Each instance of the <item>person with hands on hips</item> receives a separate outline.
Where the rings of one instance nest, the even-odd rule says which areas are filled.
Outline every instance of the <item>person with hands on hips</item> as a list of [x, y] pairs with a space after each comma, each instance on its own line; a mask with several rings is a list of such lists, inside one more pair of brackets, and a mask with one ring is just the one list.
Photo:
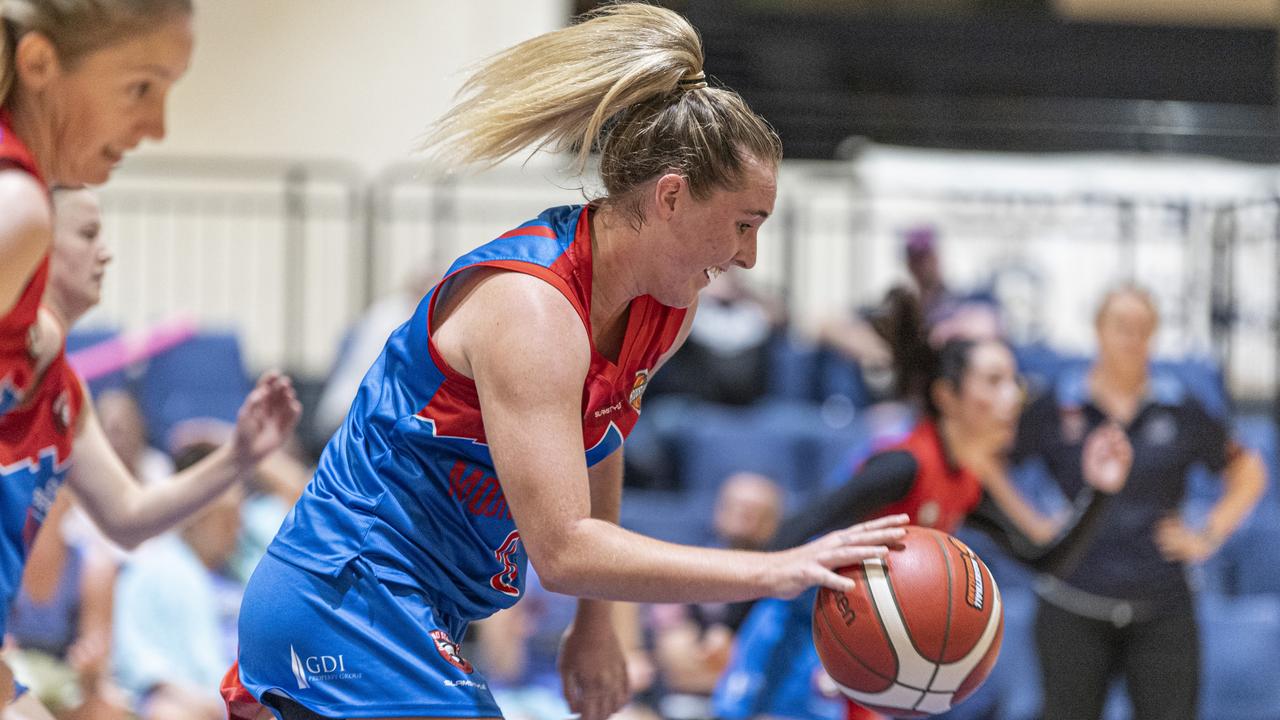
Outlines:
[[[1193, 594], [1185, 576], [1185, 565], [1207, 558], [1234, 532], [1265, 491], [1266, 479], [1261, 457], [1232, 441], [1225, 420], [1211, 414], [1180, 380], [1150, 370], [1151, 342], [1158, 324], [1158, 312], [1151, 294], [1134, 286], [1123, 286], [1106, 294], [1094, 319], [1099, 351], [1090, 368], [1065, 373], [1024, 411], [1012, 459], [1042, 458], [1055, 482], [1070, 496], [1083, 482], [1078, 453], [1086, 435], [1098, 426], [1121, 426], [1133, 447], [1133, 467], [1075, 569], [1064, 576], [1041, 576], [1036, 588], [1039, 596], [1036, 630], [1044, 687], [1045, 720], [1078, 720], [1100, 717], [1113, 675], [1122, 674], [1137, 720], [1191, 720], [1198, 717], [1200, 655]], [[1208, 513], [1203, 529], [1191, 529], [1179, 516], [1191, 468], [1198, 464], [1223, 475], [1224, 492]]]

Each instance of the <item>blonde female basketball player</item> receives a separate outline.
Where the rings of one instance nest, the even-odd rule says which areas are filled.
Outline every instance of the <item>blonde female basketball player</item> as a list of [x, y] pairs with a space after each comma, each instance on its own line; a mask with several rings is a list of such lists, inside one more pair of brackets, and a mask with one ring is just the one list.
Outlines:
[[618, 528], [623, 442], [638, 417], [646, 382], [685, 338], [700, 289], [728, 267], [754, 265], [757, 231], [773, 210], [781, 148], [777, 135], [732, 92], [707, 84], [698, 34], [675, 12], [645, 5], [612, 5], [577, 25], [530, 40], [494, 57], [469, 79], [465, 99], [440, 122], [431, 143], [454, 160], [494, 162], [534, 144], [577, 149], [581, 158], [598, 147], [607, 196], [589, 205], [553, 208], [457, 260], [407, 323], [393, 333], [320, 461], [319, 470], [249, 583], [241, 613], [239, 669], [223, 687], [234, 717], [254, 717], [258, 698], [282, 718], [497, 717], [501, 713], [460, 643], [468, 623], [518, 601], [529, 561], [549, 589], [583, 598], [560, 657], [567, 699], [584, 720], [603, 720], [627, 700], [622, 652], [609, 620], [608, 600], [679, 602], [797, 594], [811, 585], [848, 586], [832, 569], [886, 552], [884, 545], [900, 535], [901, 517], [843, 530], [791, 551], [769, 554], [693, 548], [663, 543]]

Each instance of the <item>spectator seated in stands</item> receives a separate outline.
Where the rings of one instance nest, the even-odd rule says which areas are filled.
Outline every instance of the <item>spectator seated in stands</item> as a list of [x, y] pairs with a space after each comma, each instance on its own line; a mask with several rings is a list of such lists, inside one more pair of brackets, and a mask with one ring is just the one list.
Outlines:
[[[246, 583], [284, 519], [299, 497], [312, 475], [312, 470], [299, 459], [301, 451], [296, 435], [279, 450], [269, 455], [260, 463], [251, 479], [245, 486], [246, 493], [242, 505], [240, 536], [235, 554], [229, 562], [227, 572], [242, 583]], [[189, 455], [202, 456], [206, 451], [205, 446], [221, 444], [229, 438], [233, 430], [232, 424], [212, 418], [193, 418], [176, 424], [169, 434], [168, 443], [180, 465], [191, 463]]]
[[646, 400], [669, 394], [684, 395], [711, 402], [733, 405], [748, 405], [759, 399], [767, 390], [771, 341], [785, 329], [786, 320], [780, 303], [749, 288], [737, 268], [731, 268], [714, 279], [700, 295], [698, 309], [685, 344], [651, 380], [646, 393]]
[[46, 518], [46, 530], [38, 535], [24, 573], [22, 589], [14, 602], [9, 620], [6, 658], [33, 694], [60, 720], [123, 720], [128, 716], [126, 699], [110, 678], [111, 607], [117, 562], [110, 550], [98, 542], [72, 543], [64, 532], [72, 505], [71, 494], [63, 489]]
[[[180, 533], [161, 536], [141, 547], [122, 570], [116, 586], [113, 651], [117, 676], [122, 686], [136, 694], [136, 711], [141, 720], [222, 720], [226, 711], [217, 690], [223, 673], [235, 657], [237, 615], [244, 584], [228, 575], [228, 565], [237, 546], [243, 490], [236, 485], [202, 511]], [[194, 463], [217, 448], [212, 444], [187, 449], [180, 458], [179, 469]]]
[[134, 477], [146, 484], [168, 477], [173, 473], [173, 463], [166, 453], [148, 444], [148, 428], [136, 398], [130, 392], [120, 389], [106, 390], [98, 396], [95, 403], [100, 423], [112, 448], [124, 463]]
[[[689, 720], [712, 717], [711, 694], [728, 663], [736, 626], [744, 614], [723, 603], [703, 603], [691, 605], [654, 605], [650, 612], [655, 659], [664, 693], [659, 704], [663, 716], [675, 720]], [[783, 512], [783, 494], [777, 483], [763, 475], [742, 472], [732, 475], [723, 481], [716, 500], [713, 521], [718, 546], [738, 550], [762, 550], [774, 538]]]

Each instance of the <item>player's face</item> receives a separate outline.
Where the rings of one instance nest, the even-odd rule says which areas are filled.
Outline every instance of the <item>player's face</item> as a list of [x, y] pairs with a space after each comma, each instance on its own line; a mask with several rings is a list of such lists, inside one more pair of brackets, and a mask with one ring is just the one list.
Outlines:
[[1023, 403], [1023, 392], [1017, 376], [1015, 360], [1011, 352], [1002, 342], [984, 342], [975, 346], [970, 352], [969, 364], [961, 383], [961, 391], [956, 406], [959, 421], [984, 439], [990, 441], [992, 450], [999, 450], [1013, 440]]
[[705, 202], [689, 199], [670, 221], [670, 233], [661, 266], [662, 277], [659, 286], [649, 293], [664, 304], [675, 307], [687, 307], [693, 303], [697, 295], [712, 279], [732, 266], [752, 268], [756, 260], [757, 233], [762, 223], [773, 211], [776, 195], [776, 169], [772, 164], [751, 159], [745, 164], [741, 185], [735, 189], [717, 189]]
[[1157, 319], [1152, 309], [1144, 299], [1132, 293], [1120, 293], [1111, 299], [1098, 317], [1097, 330], [1100, 356], [1107, 364], [1118, 367], [1130, 367], [1136, 371], [1145, 368], [1149, 358], [1151, 341], [1157, 324]]
[[165, 105], [171, 86], [186, 72], [194, 43], [190, 16], [180, 15], [149, 32], [88, 54], [69, 67], [55, 69], [37, 94], [47, 100], [47, 107], [52, 116], [54, 153], [52, 179], [55, 184], [75, 186], [105, 182], [116, 165], [145, 138], [162, 139], [165, 134]]
[[112, 254], [102, 241], [99, 203], [94, 193], [88, 190], [60, 190], [55, 193], [55, 238], [51, 268], [51, 281], [61, 296], [74, 305], [77, 312], [86, 310], [99, 303], [105, 267], [112, 260]]

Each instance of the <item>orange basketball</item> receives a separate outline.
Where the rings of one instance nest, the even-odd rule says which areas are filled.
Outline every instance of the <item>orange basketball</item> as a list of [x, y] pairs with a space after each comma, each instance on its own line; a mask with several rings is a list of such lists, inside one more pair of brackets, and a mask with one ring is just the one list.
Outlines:
[[821, 588], [815, 602], [812, 631], [816, 649], [827, 672], [848, 698], [872, 710], [897, 717], [923, 717], [948, 710], [974, 692], [987, 677], [996, 660], [1002, 640], [1003, 616], [999, 591], [987, 567], [964, 543], [943, 532], [909, 525], [901, 549], [892, 550], [886, 559], [871, 560], [839, 571], [856, 582], [855, 589], [842, 593]]

